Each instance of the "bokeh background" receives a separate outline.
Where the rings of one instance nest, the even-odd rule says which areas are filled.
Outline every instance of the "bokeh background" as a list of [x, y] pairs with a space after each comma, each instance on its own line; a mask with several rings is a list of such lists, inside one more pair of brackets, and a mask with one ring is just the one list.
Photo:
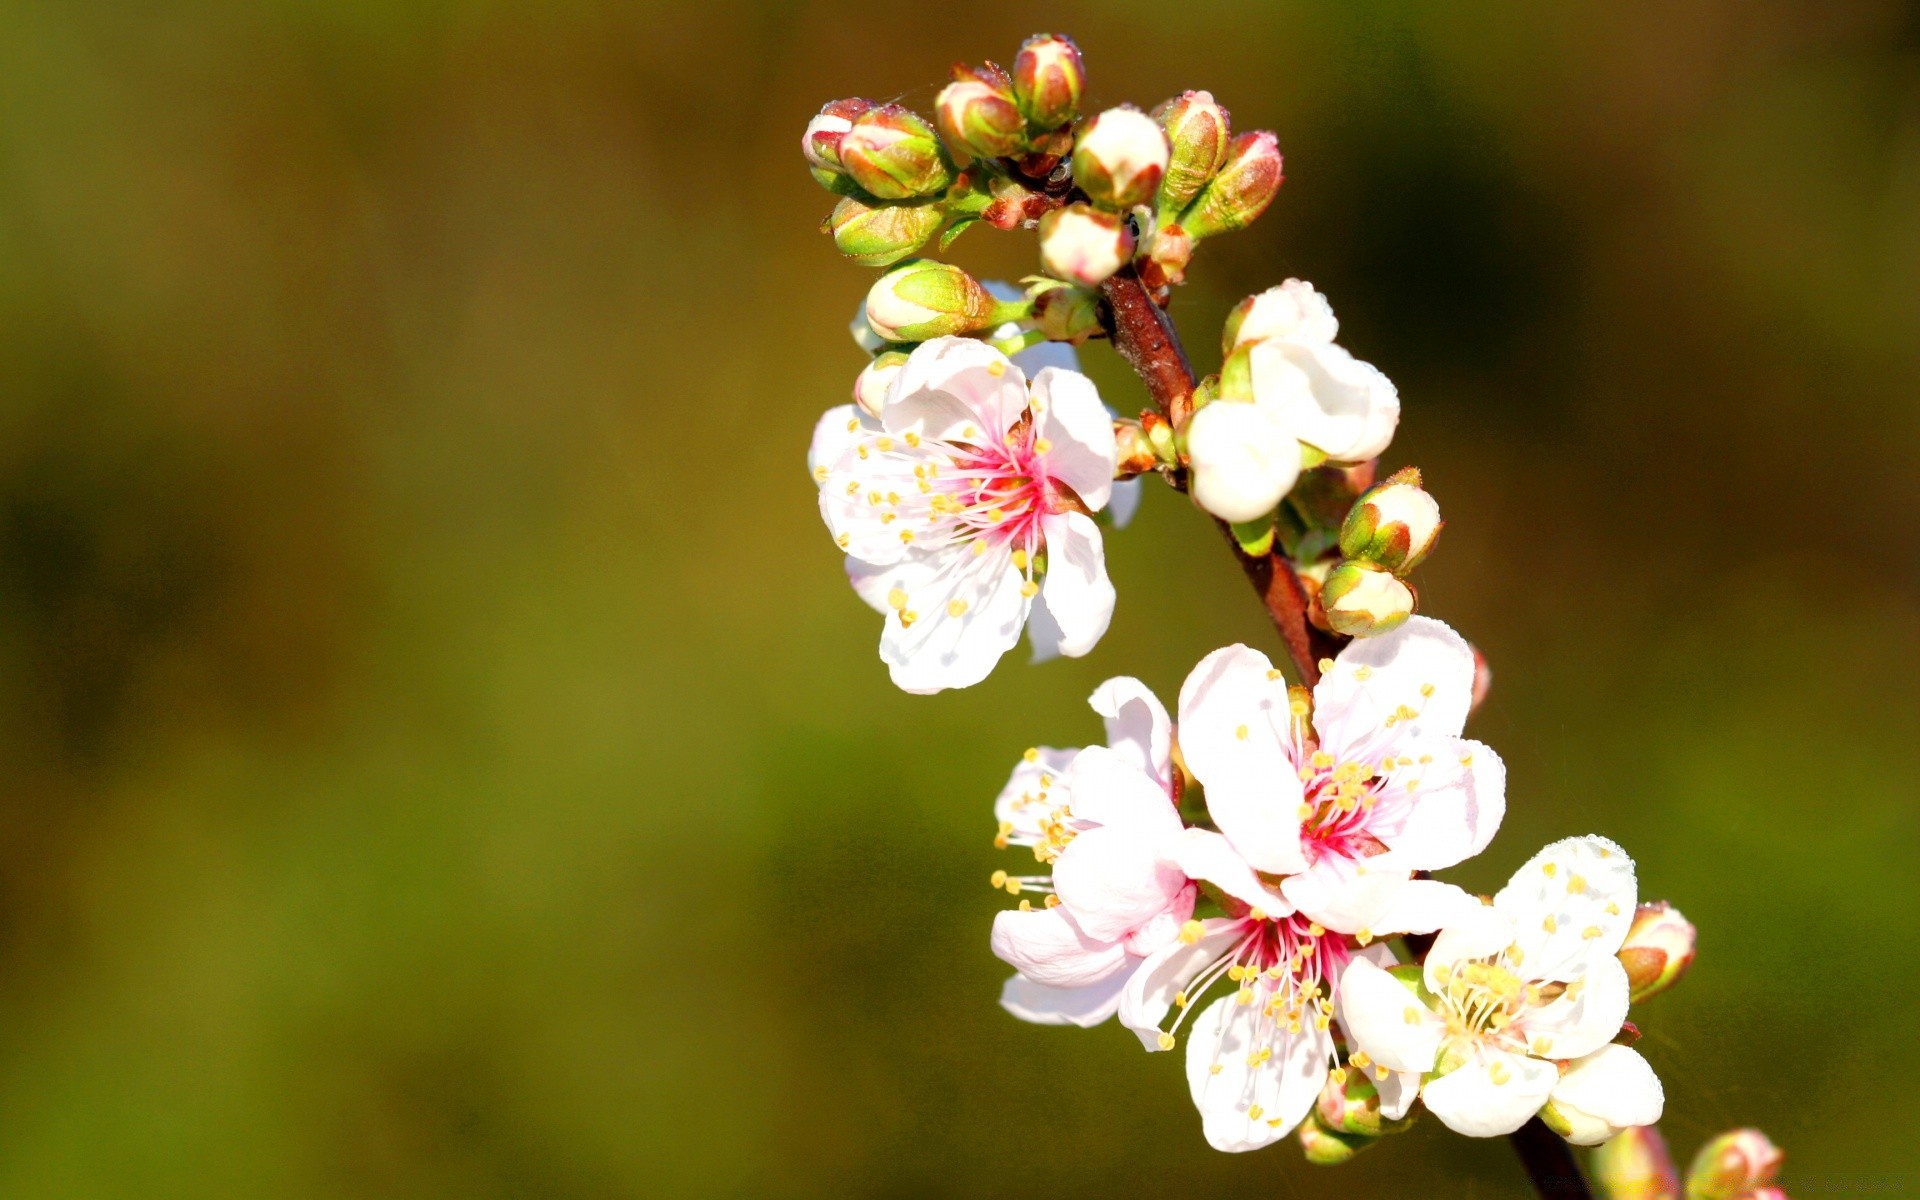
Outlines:
[[[1272, 634], [1206, 522], [1164, 490], [1110, 547], [1120, 610], [1098, 651], [929, 699], [895, 693], [874, 655], [879, 622], [847, 593], [801, 461], [809, 428], [861, 365], [845, 326], [871, 275], [834, 255], [796, 141], [820, 102], [853, 93], [927, 103], [948, 62], [1010, 55], [1037, 28], [1070, 31], [1089, 55], [1095, 106], [1211, 87], [1245, 127], [1278, 131], [1289, 182], [1257, 228], [1205, 246], [1175, 311], [1204, 370], [1228, 304], [1293, 274], [1331, 295], [1348, 345], [1399, 382], [1407, 413], [1388, 465], [1421, 464], [1450, 521], [1422, 595], [1489, 653], [1497, 682], [1475, 729], [1511, 766], [1511, 815], [1491, 850], [1452, 877], [1488, 889], [1548, 838], [1602, 831], [1636, 853], [1646, 894], [1674, 899], [1703, 930], [1692, 978], [1638, 1012], [1681, 1152], [1728, 1125], [1757, 1122], [1786, 1144], [1795, 1195], [1917, 1195], [1914, 990], [1920, 983], [1920, 502], [1920, 7], [1910, 3], [1319, 3], [972, 5], [242, 2], [0, 3], [0, 1193], [10, 1197], [864, 1197], [1527, 1194], [1506, 1146], [1447, 1137], [1431, 1120], [1335, 1173], [1305, 1166], [1290, 1145], [1242, 1157], [1207, 1150], [1173, 1056], [1144, 1056], [1128, 1033], [1026, 1028], [996, 1009], [990, 799], [1022, 747], [1098, 737], [1083, 697], [1108, 674], [1135, 673], [1168, 695], [1205, 650]], [[1032, 241], [981, 228], [954, 255], [987, 277], [1031, 271]], [[1142, 397], [1108, 349], [1086, 364], [1117, 408]]]

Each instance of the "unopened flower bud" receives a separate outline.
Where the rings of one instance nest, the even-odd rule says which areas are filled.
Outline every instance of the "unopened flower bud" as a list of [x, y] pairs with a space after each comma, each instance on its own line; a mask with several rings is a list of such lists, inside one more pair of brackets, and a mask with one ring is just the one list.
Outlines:
[[1121, 269], [1131, 258], [1135, 246], [1134, 236], [1126, 220], [1116, 214], [1101, 212], [1086, 204], [1076, 204], [1050, 211], [1041, 218], [1039, 227], [1040, 249], [1043, 266], [1050, 275], [1091, 288], [1095, 287]]
[[1203, 239], [1246, 227], [1261, 215], [1273, 200], [1283, 180], [1282, 161], [1275, 135], [1264, 130], [1239, 136], [1230, 143], [1226, 162], [1178, 221], [1195, 239]]
[[1474, 674], [1470, 699], [1469, 715], [1478, 710], [1485, 701], [1490, 691], [1492, 679], [1490, 664], [1483, 652], [1476, 646], [1469, 643], [1474, 661]]
[[1116, 479], [1139, 475], [1155, 469], [1160, 464], [1153, 441], [1139, 422], [1117, 419], [1113, 422], [1116, 444]]
[[1344, 1072], [1344, 1078], [1329, 1077], [1318, 1097], [1315, 1110], [1321, 1122], [1327, 1129], [1336, 1133], [1365, 1136], [1370, 1138], [1403, 1131], [1412, 1125], [1412, 1119], [1384, 1120], [1380, 1111], [1380, 1096], [1374, 1083], [1363, 1070], [1352, 1069]]
[[1642, 904], [1638, 907], [1619, 953], [1620, 961], [1626, 969], [1631, 989], [1630, 1001], [1638, 1002], [1665, 991], [1678, 981], [1695, 958], [1696, 928], [1664, 900]]
[[1321, 591], [1320, 600], [1330, 626], [1336, 632], [1355, 637], [1369, 637], [1386, 633], [1402, 625], [1415, 609], [1415, 597], [1411, 587], [1391, 573], [1366, 562], [1348, 561], [1331, 570]]
[[1122, 212], [1151, 199], [1156, 193], [1168, 163], [1169, 151], [1166, 135], [1152, 118], [1129, 106], [1103, 111], [1079, 130], [1072, 156], [1072, 171], [1076, 183], [1096, 206]]
[[875, 418], [879, 417], [892, 384], [909, 357], [907, 353], [899, 351], [888, 351], [876, 356], [861, 372], [853, 385], [853, 400], [862, 411]]
[[1339, 545], [1344, 558], [1364, 560], [1402, 576], [1418, 565], [1431, 552], [1443, 525], [1436, 501], [1422, 487], [1418, 469], [1407, 468], [1365, 493], [1351, 509], [1341, 527]]
[[890, 342], [919, 342], [938, 337], [976, 332], [999, 323], [1001, 306], [978, 281], [954, 265], [922, 259], [905, 262], [878, 279], [867, 294], [866, 319], [877, 334]]
[[923, 247], [944, 224], [947, 215], [937, 203], [903, 204], [870, 204], [856, 196], [843, 196], [824, 225], [840, 252], [863, 266], [880, 267], [892, 265]]
[[868, 110], [853, 120], [851, 128], [842, 135], [837, 148], [841, 166], [861, 188], [879, 199], [899, 200], [941, 193], [952, 181], [952, 174], [934, 130], [923, 119], [901, 105], [891, 104]]
[[1301, 1122], [1297, 1134], [1304, 1156], [1308, 1162], [1318, 1165], [1335, 1166], [1344, 1164], [1378, 1139], [1359, 1135], [1339, 1133], [1329, 1129], [1320, 1121], [1317, 1112], [1310, 1111], [1306, 1119]]
[[936, 100], [935, 115], [938, 128], [950, 147], [965, 155], [990, 159], [1014, 155], [1024, 148], [1025, 121], [1010, 92], [971, 76], [950, 84], [941, 91]]
[[1160, 188], [1156, 207], [1170, 218], [1184, 210], [1226, 160], [1230, 135], [1230, 114], [1205, 91], [1190, 91], [1157, 107], [1154, 112], [1166, 135], [1171, 149], [1169, 161]]
[[1019, 52], [1013, 66], [1013, 87], [1020, 109], [1035, 126], [1049, 131], [1063, 125], [1077, 116], [1086, 80], [1084, 65], [1079, 50], [1071, 40], [1061, 35], [1043, 34], [1028, 39]]
[[1195, 412], [1187, 428], [1187, 448], [1191, 474], [1190, 491], [1195, 502], [1212, 515], [1231, 522], [1249, 522], [1271, 513], [1295, 483], [1301, 469], [1300, 444], [1291, 427], [1272, 408], [1247, 402], [1218, 400]]
[[872, 107], [871, 101], [859, 98], [830, 101], [809, 123], [803, 136], [802, 149], [814, 178], [830, 191], [842, 193], [848, 190], [848, 178], [842, 168], [839, 149], [842, 138], [851, 129], [853, 121]]
[[1049, 279], [1040, 283], [1032, 293], [1034, 322], [1049, 340], [1078, 343], [1101, 330], [1099, 315], [1100, 296], [1097, 291]]
[[1591, 1160], [1591, 1174], [1604, 1200], [1680, 1200], [1680, 1185], [1677, 1173], [1666, 1146], [1656, 1126], [1630, 1127], [1595, 1148]]
[[1337, 337], [1338, 323], [1326, 298], [1309, 283], [1296, 279], [1290, 279], [1261, 293], [1245, 298], [1230, 311], [1223, 328], [1223, 353], [1232, 353], [1235, 349], [1269, 339], [1286, 339], [1307, 342], [1330, 343]]
[[1194, 241], [1179, 225], [1164, 225], [1155, 229], [1147, 246], [1146, 263], [1142, 268], [1142, 279], [1150, 288], [1180, 283], [1191, 260], [1195, 245]]
[[1702, 1146], [1692, 1163], [1686, 1181], [1686, 1200], [1744, 1200], [1750, 1193], [1773, 1184], [1785, 1155], [1758, 1129], [1744, 1128], [1719, 1135]]

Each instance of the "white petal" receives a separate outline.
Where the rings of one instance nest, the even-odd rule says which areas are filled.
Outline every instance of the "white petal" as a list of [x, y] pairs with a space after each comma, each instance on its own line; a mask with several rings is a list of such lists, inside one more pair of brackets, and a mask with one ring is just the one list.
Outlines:
[[1341, 1020], [1362, 1051], [1392, 1071], [1422, 1073], [1433, 1069], [1447, 1023], [1422, 1004], [1412, 990], [1370, 960], [1358, 957], [1349, 963], [1338, 986]]
[[1067, 908], [1089, 937], [1119, 940], [1168, 907], [1187, 884], [1185, 875], [1160, 861], [1162, 838], [1119, 827], [1100, 827], [1078, 834], [1054, 864], [1053, 883], [1063, 907]]
[[1089, 652], [1109, 627], [1115, 603], [1115, 592], [1106, 572], [1102, 539], [1097, 523], [1078, 511], [1045, 515], [1042, 519], [1048, 565], [1041, 587], [1049, 614], [1060, 632], [1059, 652], [1073, 658]]
[[1026, 376], [999, 351], [975, 338], [946, 337], [928, 341], [915, 349], [901, 369], [882, 415], [882, 425], [892, 434], [915, 432], [928, 439], [977, 444], [1001, 437], [1025, 412], [1028, 400]]
[[1024, 838], [1041, 837], [1041, 822], [1055, 810], [1071, 805], [1071, 796], [1064, 784], [1064, 774], [1079, 750], [1035, 747], [1033, 760], [1023, 757], [1016, 765], [995, 801], [994, 810], [996, 821], [1011, 826], [1012, 835]]
[[1163, 705], [1152, 691], [1136, 678], [1122, 676], [1107, 680], [1098, 687], [1089, 699], [1089, 706], [1104, 718], [1108, 746], [1166, 786], [1171, 780], [1172, 721]]
[[1552, 1089], [1551, 1100], [1557, 1115], [1574, 1127], [1565, 1136], [1577, 1145], [1595, 1145], [1626, 1128], [1653, 1125], [1663, 1116], [1664, 1095], [1661, 1083], [1644, 1057], [1629, 1047], [1609, 1044], [1571, 1064]]
[[1084, 987], [1102, 981], [1126, 965], [1128, 956], [1118, 942], [1104, 942], [1086, 936], [1062, 907], [1000, 911], [994, 919], [990, 944], [995, 955], [1035, 982], [1058, 988]]
[[905, 563], [873, 564], [847, 556], [844, 563], [849, 582], [860, 599], [883, 616], [891, 611], [889, 597], [892, 590], [903, 582], [924, 578], [923, 558]]
[[1599, 960], [1614, 957], [1623, 941], [1637, 905], [1637, 889], [1633, 860], [1616, 844], [1598, 835], [1565, 839], [1547, 846], [1521, 867], [1495, 897], [1495, 906], [1514, 919], [1526, 976], [1532, 979], [1570, 981], [1588, 973]]
[[1285, 916], [1295, 911], [1292, 903], [1278, 890], [1266, 884], [1222, 834], [1196, 827], [1184, 830], [1164, 851], [1165, 857], [1187, 876], [1213, 884], [1228, 895], [1271, 916]]
[[1377, 936], [1432, 933], [1459, 918], [1469, 918], [1472, 911], [1484, 907], [1478, 899], [1453, 885], [1433, 880], [1413, 879], [1396, 889], [1391, 899], [1367, 928]]
[[1386, 376], [1371, 365], [1357, 359], [1337, 345], [1271, 338], [1252, 347], [1250, 365], [1256, 402], [1273, 408], [1302, 441], [1319, 449], [1338, 462], [1358, 463], [1379, 455], [1390, 442], [1399, 418], [1400, 404], [1396, 389]]
[[1411, 881], [1411, 871], [1391, 853], [1356, 860], [1330, 854], [1321, 858], [1305, 871], [1287, 877], [1281, 884], [1282, 892], [1300, 913], [1335, 931], [1348, 934], [1381, 932], [1376, 927], [1394, 906], [1397, 893]]
[[1550, 1093], [1559, 1074], [1554, 1064], [1498, 1050], [1482, 1050], [1475, 1059], [1446, 1075], [1425, 1084], [1422, 1095], [1428, 1109], [1449, 1128], [1468, 1137], [1491, 1137], [1512, 1133], [1540, 1110]]
[[1212, 515], [1228, 521], [1251, 521], [1270, 513], [1294, 486], [1301, 468], [1299, 431], [1276, 410], [1259, 404], [1224, 400], [1209, 404], [1195, 414], [1189, 426], [1190, 489], [1195, 502]]
[[1129, 955], [1144, 957], [1155, 953], [1171, 945], [1176, 941], [1185, 922], [1191, 918], [1197, 897], [1197, 887], [1189, 881], [1173, 899], [1166, 908], [1127, 935], [1123, 943]]
[[1468, 643], [1444, 623], [1415, 615], [1399, 628], [1381, 636], [1356, 639], [1340, 652], [1331, 671], [1324, 675], [1314, 691], [1314, 724], [1325, 748], [1338, 759], [1375, 757], [1386, 749], [1416, 739], [1460, 736], [1471, 705], [1474, 655]]
[[1337, 335], [1338, 325], [1328, 301], [1308, 281], [1290, 279], [1252, 298], [1236, 334], [1235, 346], [1268, 338], [1278, 338], [1303, 342], [1331, 343]]
[[1078, 372], [1046, 368], [1035, 377], [1031, 390], [1031, 406], [1037, 414], [1035, 424], [1036, 436], [1051, 444], [1043, 458], [1048, 474], [1071, 488], [1088, 507], [1096, 512], [1106, 506], [1111, 491], [1117, 454], [1112, 418], [1091, 380]]
[[892, 563], [923, 553], [912, 539], [926, 532], [932, 515], [928, 498], [919, 491], [915, 470], [945, 463], [929, 446], [913, 447], [862, 427], [852, 445], [829, 465], [819, 487], [818, 501], [822, 517], [841, 549], [852, 556], [876, 564]]
[[1252, 924], [1244, 920], [1215, 918], [1203, 921], [1201, 936], [1191, 944], [1177, 940], [1148, 956], [1130, 979], [1118, 1014], [1122, 1025], [1135, 1031], [1148, 1051], [1159, 1051], [1159, 1028], [1174, 1004], [1176, 996], [1209, 965], [1219, 960], [1247, 936]]
[[[880, 644], [880, 658], [888, 663], [894, 683], [905, 691], [924, 694], [975, 684], [986, 677], [1003, 654], [1017, 643], [1029, 604], [1021, 589], [1024, 579], [1005, 553], [993, 552], [977, 556], [958, 548], [918, 559], [919, 569], [900, 584], [906, 602], [898, 609], [889, 609]], [[903, 613], [914, 614], [910, 625], [903, 619]], [[952, 605], [962, 606], [955, 616]]]
[[1143, 498], [1144, 477], [1113, 481], [1110, 497], [1105, 510], [1114, 529], [1126, 529], [1136, 514]]
[[1419, 1094], [1421, 1083], [1421, 1074], [1405, 1072], [1390, 1072], [1385, 1079], [1375, 1077], [1373, 1081], [1379, 1096], [1381, 1117], [1391, 1121], [1404, 1118]]
[[1618, 1034], [1628, 1014], [1630, 987], [1624, 967], [1615, 956], [1597, 960], [1592, 969], [1578, 981], [1579, 986], [1539, 1007], [1523, 1012], [1517, 1024], [1531, 1051], [1539, 1057], [1564, 1060], [1588, 1054], [1611, 1041]]
[[1075, 799], [1075, 819], [1163, 839], [1178, 835], [1182, 826], [1170, 797], [1158, 781], [1133, 762], [1130, 755], [1102, 746], [1090, 746], [1078, 753], [1066, 777], [1066, 785]]
[[1299, 837], [1302, 788], [1286, 743], [1291, 718], [1286, 685], [1263, 654], [1237, 644], [1214, 652], [1202, 660], [1184, 682], [1179, 702], [1178, 736], [1187, 766], [1204, 785], [1209, 812], [1218, 827], [1255, 869], [1283, 875], [1306, 867]]
[[824, 474], [863, 435], [878, 432], [878, 426], [851, 404], [830, 408], [817, 422], [811, 439], [807, 461], [809, 472], [818, 483], [823, 481]]
[[1037, 1024], [1091, 1027], [1106, 1021], [1117, 1010], [1129, 973], [1123, 969], [1096, 983], [1078, 988], [1055, 988], [1036, 983], [1018, 974], [1009, 977], [1003, 986], [1000, 1001], [1002, 1007], [1016, 1017]]
[[1449, 919], [1436, 938], [1424, 961], [1426, 982], [1429, 989], [1438, 992], [1445, 991], [1443, 979], [1450, 976], [1453, 967], [1459, 963], [1496, 955], [1514, 943], [1516, 933], [1512, 920], [1499, 909], [1477, 903], [1449, 915]]
[[1505, 814], [1505, 768], [1498, 755], [1482, 743], [1449, 737], [1402, 751], [1414, 764], [1392, 770], [1381, 787], [1383, 794], [1393, 798], [1401, 815], [1391, 822], [1377, 818], [1368, 829], [1395, 851], [1401, 860], [1417, 870], [1435, 871], [1451, 867], [1485, 850]]
[[[1332, 1046], [1331, 1035], [1309, 1020], [1298, 1034], [1288, 1034], [1283, 1027], [1265, 1016], [1261, 1004], [1240, 1005], [1231, 993], [1214, 1001], [1195, 1019], [1188, 1033], [1186, 1065], [1191, 1096], [1202, 1117], [1204, 1135], [1213, 1148], [1234, 1153], [1261, 1148], [1291, 1133], [1313, 1105], [1327, 1077]], [[1248, 1059], [1264, 1049], [1272, 1049], [1271, 1058], [1250, 1067]]]

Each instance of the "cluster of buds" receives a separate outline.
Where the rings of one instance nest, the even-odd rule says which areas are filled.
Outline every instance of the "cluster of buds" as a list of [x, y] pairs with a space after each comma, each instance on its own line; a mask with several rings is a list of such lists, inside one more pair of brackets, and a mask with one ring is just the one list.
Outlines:
[[1697, 1153], [1683, 1183], [1665, 1142], [1655, 1126], [1629, 1128], [1596, 1149], [1592, 1159], [1594, 1182], [1604, 1200], [1726, 1200], [1788, 1200], [1785, 1192], [1774, 1184], [1785, 1155], [1761, 1131], [1749, 1128], [1730, 1131], [1709, 1140]]
[[1331, 629], [1352, 636], [1373, 636], [1399, 626], [1416, 610], [1417, 596], [1406, 576], [1430, 554], [1444, 523], [1434, 498], [1423, 488], [1419, 470], [1409, 466], [1364, 493], [1352, 507], [1339, 531], [1340, 563], [1330, 571], [1320, 593], [1320, 606]]

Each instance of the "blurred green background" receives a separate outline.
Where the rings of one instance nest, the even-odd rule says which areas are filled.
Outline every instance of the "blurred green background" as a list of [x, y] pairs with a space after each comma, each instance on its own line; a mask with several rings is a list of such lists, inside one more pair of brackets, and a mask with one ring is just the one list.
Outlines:
[[[1207, 1150], [1174, 1057], [1142, 1055], [1129, 1033], [1026, 1028], [996, 1009], [990, 799], [1022, 747], [1098, 738], [1083, 697], [1108, 674], [1136, 673], [1169, 697], [1202, 652], [1273, 635], [1205, 521], [1163, 489], [1109, 551], [1121, 600], [1112, 633], [1088, 659], [1030, 668], [1014, 656], [982, 687], [926, 699], [896, 693], [874, 655], [879, 621], [847, 592], [801, 461], [810, 426], [861, 365], [844, 327], [869, 280], [814, 230], [830, 203], [802, 169], [797, 138], [820, 102], [854, 93], [927, 105], [949, 61], [1010, 57], [1040, 27], [1072, 32], [1089, 56], [1094, 106], [1211, 87], [1244, 127], [1278, 131], [1290, 178], [1259, 226], [1205, 247], [1175, 311], [1204, 370], [1229, 303], [1293, 274], [1313, 279], [1335, 302], [1346, 344], [1397, 380], [1407, 409], [1389, 464], [1419, 463], [1450, 520], [1423, 601], [1487, 650], [1497, 682], [1475, 728], [1511, 766], [1510, 818], [1489, 852], [1452, 877], [1488, 889], [1548, 838], [1602, 831], [1637, 854], [1645, 895], [1672, 898], [1702, 929], [1701, 959], [1685, 986], [1638, 1011], [1680, 1151], [1735, 1123], [1759, 1123], [1787, 1146], [1795, 1195], [1916, 1195], [1913, 990], [1920, 981], [1920, 501], [1920, 5], [1384, 3], [842, 5], [8, 1], [0, 6], [0, 1193], [10, 1197], [879, 1197], [1527, 1194], [1507, 1148], [1422, 1126], [1334, 1173], [1305, 1166], [1290, 1145], [1243, 1157]], [[1032, 240], [981, 228], [954, 255], [987, 277], [1031, 271]], [[1119, 409], [1142, 396], [1107, 348], [1091, 347], [1087, 367]]]

